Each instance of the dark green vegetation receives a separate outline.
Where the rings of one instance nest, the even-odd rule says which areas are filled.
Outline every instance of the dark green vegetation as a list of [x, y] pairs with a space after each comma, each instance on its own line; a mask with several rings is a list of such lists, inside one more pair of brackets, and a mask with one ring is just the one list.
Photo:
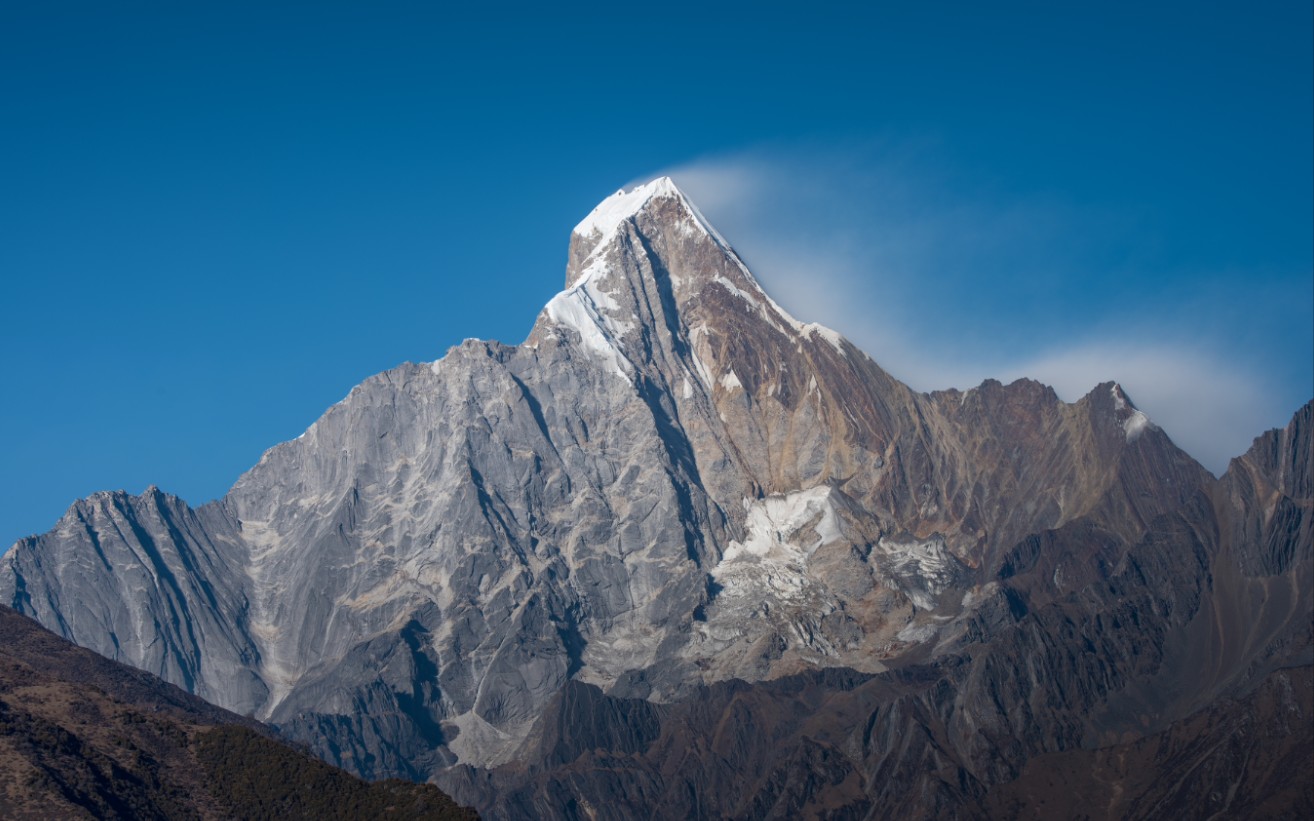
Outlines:
[[[9, 817], [82, 817], [152, 819], [206, 817], [192, 802], [190, 790], [202, 786], [190, 776], [170, 777], [169, 762], [185, 755], [188, 736], [175, 724], [161, 720], [150, 720], [135, 711], [117, 716], [126, 726], [106, 732], [107, 727], [88, 725], [86, 717], [94, 711], [68, 716], [69, 730], [59, 722], [4, 699], [0, 699], [0, 768], [7, 781], [0, 794], [0, 808]], [[106, 717], [97, 714], [98, 723]]]
[[148, 674], [105, 659], [64, 641], [12, 610], [0, 606], [0, 817], [7, 819], [91, 818], [103, 819], [472, 819], [476, 813], [458, 806], [435, 787], [396, 781], [368, 783], [274, 740], [262, 725], [215, 707]]
[[345, 776], [344, 772], [239, 725], [212, 728], [196, 736], [195, 752], [210, 779], [212, 792], [230, 812], [243, 819], [366, 819], [383, 818], [440, 820], [478, 818], [474, 811], [462, 808], [433, 786], [392, 779], [372, 783]]

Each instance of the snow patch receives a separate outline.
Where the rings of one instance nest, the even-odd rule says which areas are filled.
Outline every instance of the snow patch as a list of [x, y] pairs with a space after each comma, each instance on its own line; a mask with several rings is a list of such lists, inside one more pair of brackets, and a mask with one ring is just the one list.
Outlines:
[[959, 563], [950, 553], [941, 537], [937, 536], [929, 539], [893, 539], [882, 537], [877, 544], [877, 549], [881, 555], [881, 565], [890, 569], [898, 580], [899, 587], [918, 609], [934, 610], [939, 594], [954, 583], [959, 569]]
[[1151, 423], [1147, 415], [1137, 409], [1132, 415], [1123, 422], [1123, 427], [1127, 442], [1132, 442], [1136, 441]]
[[736, 389], [742, 389], [742, 384], [732, 368], [726, 372], [720, 379], [720, 384], [728, 391]]
[[745, 499], [746, 518], [744, 540], [731, 542], [712, 574], [731, 597], [771, 594], [780, 599], [796, 599], [802, 596], [807, 579], [806, 561], [819, 547], [843, 539], [839, 517], [832, 501], [830, 487], [818, 487], [807, 490], [758, 500]]
[[[627, 191], [621, 189], [601, 203], [575, 227], [573, 234], [593, 241], [593, 246], [585, 256], [580, 274], [573, 286], [586, 286], [610, 269], [606, 255], [599, 253], [625, 222], [633, 218], [654, 198], [676, 197], [688, 218], [673, 226], [685, 236], [700, 231], [715, 241], [743, 273], [744, 288], [724, 276], [716, 276], [715, 281], [746, 302], [774, 329], [798, 339], [819, 336], [840, 353], [844, 353], [840, 334], [817, 323], [801, 323], [766, 294], [743, 262], [724, 239], [669, 177], [660, 177]], [[595, 305], [604, 313], [617, 308], [604, 294], [600, 299], [594, 291]]]
[[914, 622], [907, 625], [897, 633], [896, 639], [902, 642], [913, 643], [921, 643], [934, 637], [937, 633], [937, 629], [934, 625], [928, 624], [918, 624]]
[[842, 346], [842, 337], [838, 332], [817, 323], [808, 323], [802, 326], [803, 331], [812, 336], [819, 336], [827, 342], [838, 352], [843, 354], [844, 350]]
[[1126, 440], [1129, 443], [1136, 441], [1148, 427], [1152, 428], [1153, 424], [1147, 415], [1130, 404], [1120, 386], [1115, 382], [1111, 387], [1111, 394], [1114, 401], [1115, 411], [1121, 412], [1129, 410], [1132, 412], [1122, 422]]
[[1115, 410], [1121, 411], [1126, 409], [1128, 405], [1119, 385], [1115, 383], [1111, 385], [1110, 392], [1115, 404]]
[[586, 238], [596, 233], [606, 236], [613, 232], [619, 225], [637, 213], [653, 196], [662, 195], [680, 194], [669, 177], [661, 177], [627, 191], [620, 189], [605, 199], [573, 229], [574, 233]]
[[616, 321], [605, 312], [607, 307], [615, 308], [615, 302], [610, 297], [588, 286], [587, 281], [556, 295], [545, 307], [548, 318], [556, 325], [574, 329], [580, 336], [583, 346], [614, 373], [629, 383], [633, 384], [629, 371], [633, 368], [618, 346], [618, 337], [630, 329], [629, 323]]
[[699, 325], [690, 329], [690, 349], [692, 363], [695, 374], [706, 388], [710, 388], [714, 383], [710, 370], [697, 351], [700, 336], [706, 334], [706, 327]]
[[937, 574], [948, 566], [950, 560], [942, 539], [898, 541], [882, 537], [878, 543], [881, 550], [888, 555], [908, 564], [916, 566], [920, 575], [925, 576]]

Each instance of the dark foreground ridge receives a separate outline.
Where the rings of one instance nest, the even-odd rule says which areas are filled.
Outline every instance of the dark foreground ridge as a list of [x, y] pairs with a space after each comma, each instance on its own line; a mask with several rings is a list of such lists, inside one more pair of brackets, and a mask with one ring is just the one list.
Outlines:
[[475, 819], [475, 812], [461, 807], [435, 787], [400, 781], [366, 782], [280, 742], [262, 725], [211, 705], [151, 675], [111, 661], [62, 640], [7, 607], [0, 607], [0, 816], [9, 819], [91, 818], [106, 819]]

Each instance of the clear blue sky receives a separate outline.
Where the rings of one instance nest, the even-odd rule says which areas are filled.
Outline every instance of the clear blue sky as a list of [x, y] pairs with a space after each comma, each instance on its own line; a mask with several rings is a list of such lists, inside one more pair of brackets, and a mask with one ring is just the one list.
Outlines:
[[433, 360], [466, 336], [520, 342], [541, 306], [561, 287], [569, 229], [616, 187], [670, 170], [794, 314], [836, 326], [917, 387], [929, 389], [1033, 367], [1070, 397], [1103, 378], [1121, 379], [1140, 404], [1215, 471], [1263, 428], [1280, 424], [1311, 395], [1314, 105], [1310, 2], [1248, 4], [899, 3], [862, 11], [826, 3], [771, 5], [613, 4], [548, 14], [505, 5], [459, 15], [429, 3], [7, 3], [0, 7], [0, 354], [4, 378], [0, 406], [0, 544], [50, 527], [72, 500], [103, 488], [139, 492], [152, 482], [197, 504], [218, 496], [268, 447], [297, 434], [364, 377], [402, 362]]

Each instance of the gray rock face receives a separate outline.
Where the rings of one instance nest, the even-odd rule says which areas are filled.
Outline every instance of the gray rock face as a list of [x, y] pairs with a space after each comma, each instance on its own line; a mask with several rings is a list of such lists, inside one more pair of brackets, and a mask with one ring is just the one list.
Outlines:
[[[1222, 481], [1175, 512], [1158, 517], [1131, 543], [1084, 518], [1023, 540], [1005, 555], [951, 641], [941, 640], [934, 655], [878, 674], [818, 668], [752, 685], [737, 680], [701, 687], [660, 708], [573, 682], [546, 707], [536, 745], [522, 754], [540, 768], [499, 767], [490, 774], [460, 765], [444, 774], [445, 784], [497, 817], [532, 817], [544, 806], [571, 818], [1108, 818], [1307, 817], [1314, 809], [1314, 632], [1311, 616], [1314, 564], [1309, 528], [1314, 501], [1303, 482], [1314, 446], [1308, 434], [1313, 406], [1306, 404], [1286, 430], [1265, 435]], [[1268, 540], [1233, 537], [1284, 520], [1283, 509], [1294, 511], [1293, 562], [1281, 573], [1251, 572], [1249, 555], [1266, 553]], [[1233, 505], [1228, 496], [1236, 486], [1271, 488], [1263, 503]], [[1226, 519], [1239, 525], [1236, 531], [1217, 528]]]
[[185, 503], [152, 487], [136, 498], [121, 492], [96, 494], [73, 505], [50, 533], [20, 541], [4, 556], [3, 601], [62, 635], [113, 659], [126, 661], [238, 713], [250, 713], [269, 698], [267, 687], [254, 671], [260, 660], [260, 648], [246, 627], [249, 604], [245, 582], [246, 550], [236, 523], [215, 505], [194, 512]]
[[[1147, 657], [1168, 652], [1169, 633], [1197, 622], [1158, 616], [1210, 608], [1244, 619], [1249, 581], [1220, 599], [1206, 594], [1214, 555], [1226, 549], [1248, 574], [1291, 579], [1310, 565], [1309, 471], [1307, 419], [1296, 433], [1269, 435], [1219, 483], [1179, 450], [1110, 382], [1071, 405], [1037, 382], [987, 383], [966, 392], [913, 393], [832, 330], [796, 321], [766, 296], [735, 253], [668, 179], [610, 197], [572, 233], [566, 283], [518, 347], [468, 340], [431, 365], [405, 365], [366, 380], [297, 439], [274, 447], [219, 501], [195, 510], [153, 489], [139, 497], [101, 493], [75, 505], [49, 534], [15, 544], [0, 565], [0, 598], [74, 642], [160, 675], [222, 706], [258, 716], [360, 775], [447, 779], [480, 807], [494, 806], [492, 783], [526, 797], [503, 811], [569, 813], [603, 777], [597, 768], [549, 794], [471, 774], [502, 765], [569, 766], [595, 748], [635, 756], [658, 745], [665, 717], [731, 682], [770, 682], [797, 675], [880, 682], [910, 665], [943, 665], [945, 690], [897, 707], [939, 717], [964, 745], [952, 759], [984, 785], [1015, 775], [1030, 754], [1095, 742], [1164, 673], [1140, 669], [1123, 636], [1107, 650], [1134, 668], [1093, 669], [1063, 657], [1013, 688], [1007, 653], [1099, 646], [1101, 618], [1146, 619]], [[806, 790], [808, 772], [864, 797], [894, 763], [856, 762], [804, 743], [800, 774], [782, 774], [779, 790]], [[1018, 746], [997, 772], [970, 735], [1006, 743], [1019, 712], [1000, 713], [990, 698], [1001, 691], [1026, 701], [1038, 721], [1068, 715], [1043, 745]], [[1145, 548], [1173, 582], [1142, 570], [1133, 546], [1164, 543], [1205, 558], [1184, 564]], [[1229, 665], [1253, 663], [1278, 633], [1255, 631], [1243, 644], [1229, 643]], [[1074, 598], [1087, 600], [1077, 632], [1033, 614]], [[660, 759], [623, 775], [623, 789], [662, 794]], [[552, 718], [561, 710], [599, 717], [590, 736]], [[715, 810], [756, 816], [771, 809], [742, 804]], [[1129, 596], [1150, 610], [1112, 616]], [[1285, 604], [1308, 613], [1309, 596], [1296, 591]], [[912, 692], [878, 682], [863, 692]], [[1110, 715], [1099, 727], [1072, 716]], [[942, 800], [981, 799], [960, 789]]]

